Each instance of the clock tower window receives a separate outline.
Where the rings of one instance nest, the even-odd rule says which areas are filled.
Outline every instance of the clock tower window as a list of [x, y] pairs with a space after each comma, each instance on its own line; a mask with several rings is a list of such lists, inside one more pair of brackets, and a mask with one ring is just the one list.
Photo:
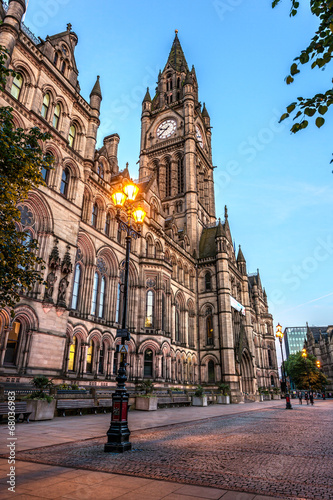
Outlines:
[[179, 194], [184, 192], [184, 172], [183, 159], [181, 158], [179, 158], [178, 163], [178, 192]]
[[166, 164], [166, 197], [172, 196], [171, 195], [171, 164], [169, 160], [168, 160]]

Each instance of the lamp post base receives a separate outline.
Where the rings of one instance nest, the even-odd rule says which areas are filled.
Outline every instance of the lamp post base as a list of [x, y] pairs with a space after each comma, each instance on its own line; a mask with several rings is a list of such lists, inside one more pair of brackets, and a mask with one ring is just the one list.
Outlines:
[[124, 390], [117, 390], [113, 395], [112, 402], [111, 424], [107, 433], [108, 441], [104, 446], [104, 451], [112, 453], [122, 453], [126, 451], [130, 451], [132, 447], [131, 443], [129, 441], [130, 431], [128, 427], [127, 417], [128, 415], [128, 393]]
[[286, 409], [293, 409], [290, 401], [290, 396], [287, 392], [286, 397]]

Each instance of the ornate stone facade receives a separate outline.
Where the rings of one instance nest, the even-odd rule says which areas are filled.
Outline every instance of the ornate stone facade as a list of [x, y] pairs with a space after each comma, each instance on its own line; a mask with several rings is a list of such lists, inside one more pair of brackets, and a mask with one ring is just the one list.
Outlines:
[[[235, 254], [226, 208], [223, 222], [215, 217], [214, 189], [210, 118], [206, 108], [198, 100], [198, 84], [194, 67], [189, 70], [177, 33], [166, 66], [159, 75], [156, 94], [152, 99], [148, 89], [142, 105], [141, 144], [139, 175], [140, 199], [148, 212], [140, 239], [133, 241], [131, 257], [128, 321], [131, 338], [129, 343], [128, 372], [130, 384], [144, 377], [151, 377], [163, 386], [205, 383], [214, 385], [222, 380], [230, 385], [234, 402], [241, 401], [244, 393], [254, 396], [259, 386], [268, 387], [279, 384], [272, 318], [259, 274], [248, 275], [242, 250]], [[102, 95], [98, 77], [87, 103], [81, 95], [74, 53], [78, 39], [69, 24], [65, 32], [37, 41], [28, 36], [20, 23], [25, 9], [24, 0], [10, 0], [7, 13], [2, 10], [3, 23], [0, 28], [0, 44], [7, 48], [10, 54], [9, 65], [21, 76], [8, 79], [6, 90], [1, 96], [1, 105], [11, 105], [16, 125], [27, 129], [35, 125], [53, 135], [45, 145], [45, 153], [55, 157], [54, 170], [44, 174], [46, 185], [31, 193], [21, 207], [21, 228], [39, 241], [39, 253], [46, 263], [45, 278], [48, 286], [37, 285], [16, 307], [14, 320], [7, 309], [0, 312], [1, 344], [0, 373], [2, 380], [19, 378], [23, 381], [36, 374], [44, 373], [61, 381], [113, 385], [118, 361], [115, 336], [122, 310], [122, 278], [125, 253], [125, 235], [119, 230], [110, 194], [113, 188], [129, 175], [127, 167], [120, 172], [117, 157], [119, 137], [116, 133], [105, 137], [101, 149], [95, 149]]]
[[303, 346], [307, 349], [308, 353], [314, 355], [320, 362], [322, 373], [329, 379], [329, 383], [326, 389], [329, 393], [333, 391], [333, 326], [331, 325], [324, 327], [309, 327], [307, 324], [307, 331], [306, 340]]

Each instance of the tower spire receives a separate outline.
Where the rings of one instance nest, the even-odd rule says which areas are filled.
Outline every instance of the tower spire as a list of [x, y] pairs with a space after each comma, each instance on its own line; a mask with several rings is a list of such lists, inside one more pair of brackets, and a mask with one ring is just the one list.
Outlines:
[[169, 55], [166, 65], [167, 66], [168, 64], [175, 70], [179, 72], [184, 68], [188, 71], [188, 65], [182, 48], [178, 37], [178, 30], [175, 30], [175, 37]]

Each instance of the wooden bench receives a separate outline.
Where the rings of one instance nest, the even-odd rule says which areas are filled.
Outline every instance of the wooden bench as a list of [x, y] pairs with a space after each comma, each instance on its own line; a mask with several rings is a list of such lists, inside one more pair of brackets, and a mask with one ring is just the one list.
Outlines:
[[[26, 420], [29, 424], [29, 417], [31, 413], [32, 412], [27, 412], [27, 403], [25, 402], [19, 402], [15, 401], [15, 417], [16, 421], [19, 421], [20, 415], [23, 415], [23, 420], [21, 421], [25, 421]], [[9, 410], [7, 401], [3, 403], [0, 403], [0, 422], [2, 419], [3, 415], [9, 416], [8, 415], [8, 413], [12, 410]]]
[[109, 408], [111, 412], [112, 408], [112, 399], [99, 399], [98, 402], [98, 406], [99, 408], [103, 408], [103, 412], [106, 413], [106, 409]]
[[171, 396], [159, 396], [158, 399], [158, 407], [163, 408], [164, 408], [172, 406], [173, 402], [173, 400]]
[[66, 410], [75, 410], [80, 414], [78, 415], [82, 415], [82, 409], [93, 409], [96, 414], [97, 412], [97, 407], [94, 399], [61, 399], [57, 400], [57, 410], [61, 412], [64, 417], [65, 415]]
[[191, 404], [191, 400], [189, 399], [187, 395], [173, 395], [172, 399], [173, 405], [180, 406], [190, 406]]

